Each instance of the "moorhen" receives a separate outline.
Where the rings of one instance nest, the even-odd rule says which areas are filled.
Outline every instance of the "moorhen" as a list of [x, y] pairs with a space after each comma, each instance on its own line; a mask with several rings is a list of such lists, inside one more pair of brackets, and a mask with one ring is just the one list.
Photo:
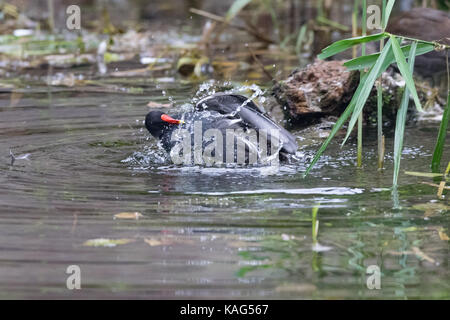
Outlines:
[[[217, 129], [222, 134], [223, 140], [223, 155], [227, 155], [227, 148], [233, 148], [233, 155], [236, 151], [236, 140], [234, 140], [229, 143], [227, 133], [231, 130], [232, 132], [249, 133], [251, 128], [259, 135], [263, 130], [267, 133], [266, 140], [259, 139], [260, 145], [264, 140], [267, 144], [267, 149], [271, 151], [271, 133], [279, 136], [278, 145], [280, 159], [285, 159], [288, 154], [295, 154], [298, 148], [295, 137], [286, 130], [278, 125], [272, 120], [251, 100], [241, 95], [219, 93], [202, 99], [196, 103], [195, 108], [191, 111], [180, 114], [170, 116], [160, 111], [152, 111], [147, 114], [145, 121], [145, 125], [152, 136], [160, 140], [163, 147], [169, 153], [180, 140], [172, 139], [174, 131], [179, 130], [185, 130], [190, 135], [192, 146], [196, 140], [195, 134], [201, 133], [195, 130], [195, 124], [200, 124], [202, 138], [207, 130], [212, 129]], [[223, 162], [228, 163], [230, 159], [223, 156]], [[249, 146], [247, 142], [247, 151], [245, 161], [248, 161], [248, 151]], [[202, 139], [202, 149], [205, 149], [205, 143]], [[238, 134], [235, 134], [234, 139], [240, 139]], [[235, 155], [232, 161], [236, 161]], [[276, 130], [276, 133], [270, 130]]]

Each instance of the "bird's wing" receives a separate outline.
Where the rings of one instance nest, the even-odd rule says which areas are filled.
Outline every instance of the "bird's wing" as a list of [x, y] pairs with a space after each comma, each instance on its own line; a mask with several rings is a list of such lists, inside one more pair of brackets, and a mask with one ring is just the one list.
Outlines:
[[218, 93], [202, 99], [196, 105], [196, 110], [202, 111], [205, 109], [216, 111], [222, 114], [231, 114], [235, 112], [241, 107], [244, 106], [264, 115], [264, 111], [259, 107], [251, 100], [246, 97], [241, 95], [231, 94]]
[[294, 154], [298, 148], [295, 137], [286, 130], [278, 125], [263, 113], [259, 107], [250, 100], [243, 96], [238, 95], [220, 94], [216, 94], [199, 101], [196, 106], [197, 110], [204, 110], [215, 111], [221, 114], [226, 115], [229, 120], [241, 120], [242, 122], [238, 124], [239, 126], [259, 130], [265, 130], [270, 134], [272, 130], [277, 130], [281, 141], [283, 145], [282, 150], [283, 152]]

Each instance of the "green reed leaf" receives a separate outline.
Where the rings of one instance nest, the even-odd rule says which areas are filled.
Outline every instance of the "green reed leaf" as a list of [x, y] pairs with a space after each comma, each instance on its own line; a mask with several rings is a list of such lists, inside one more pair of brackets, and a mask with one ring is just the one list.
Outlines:
[[412, 77], [412, 73], [409, 69], [404, 55], [397, 40], [396, 36], [390, 35], [391, 40], [392, 44], [392, 48], [394, 53], [396, 62], [401, 74], [405, 81], [406, 86], [411, 93], [413, 97], [416, 107], [418, 111], [423, 111], [421, 105], [415, 86], [414, 81]]
[[[349, 104], [345, 110], [341, 115], [333, 127], [329, 135], [325, 141], [315, 155], [313, 159], [303, 176], [304, 177], [306, 177], [317, 162], [331, 141], [336, 134], [343, 125], [353, 111], [355, 105], [353, 101], [353, 97], [352, 100]], [[354, 97], [356, 96], [356, 92], [357, 94], [359, 89], [360, 90], [361, 85], [357, 90], [355, 93]]]
[[[375, 63], [379, 57], [380, 53], [376, 53], [370, 55], [362, 56], [348, 61], [343, 64], [351, 71], [354, 70], [359, 70], [368, 69], [372, 67]], [[434, 45], [425, 43], [418, 43], [416, 53], [415, 55], [417, 56], [425, 54], [434, 50]], [[390, 65], [395, 62], [395, 54], [391, 51], [386, 58]], [[401, 47], [402, 51], [405, 56], [409, 56], [410, 51], [411, 49], [411, 45]]]
[[304, 41], [306, 32], [307, 30], [307, 26], [305, 23], [300, 29], [298, 35], [296, 43], [295, 50], [296, 54], [299, 55], [301, 54], [301, 47]]
[[[401, 156], [403, 147], [404, 134], [405, 128], [406, 118], [409, 102], [409, 91], [406, 86], [401, 101], [400, 107], [397, 113], [396, 124], [395, 129], [394, 152], [394, 164], [393, 181], [393, 185], [395, 188], [398, 184], [398, 177], [400, 169]], [[414, 65], [415, 59], [416, 54], [417, 42], [413, 42], [410, 51], [408, 60], [410, 73], [412, 73], [414, 69]]]
[[385, 9], [385, 13], [383, 17], [383, 30], [386, 29], [388, 23], [393, 7], [395, 3], [395, 0], [389, 0]]
[[355, 45], [380, 40], [388, 37], [388, 33], [380, 33], [372, 35], [356, 37], [352, 38], [346, 39], [341, 40], [334, 43], [322, 50], [322, 53], [317, 57], [320, 59], [325, 59], [338, 53], [346, 50], [350, 48]]
[[360, 82], [359, 86], [363, 86], [361, 93], [357, 96], [357, 100], [355, 102], [355, 107], [349, 123], [346, 136], [341, 144], [343, 145], [345, 144], [352, 131], [357, 120], [369, 96], [375, 82], [379, 75], [386, 70], [389, 65], [386, 60], [387, 55], [391, 50], [391, 41], [388, 41], [386, 45], [383, 49], [379, 57], [379, 58], [375, 64], [366, 75], [364, 75]]
[[435, 148], [433, 153], [432, 162], [432, 172], [439, 172], [441, 160], [445, 146], [445, 141], [448, 125], [450, 118], [450, 90], [447, 96], [447, 104], [443, 114], [441, 123]]

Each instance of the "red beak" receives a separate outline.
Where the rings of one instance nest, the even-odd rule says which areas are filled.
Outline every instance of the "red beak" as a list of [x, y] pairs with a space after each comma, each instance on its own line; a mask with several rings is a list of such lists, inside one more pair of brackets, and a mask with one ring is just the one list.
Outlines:
[[185, 122], [182, 120], [173, 119], [173, 118], [166, 114], [162, 114], [164, 115], [161, 115], [161, 120], [162, 120], [168, 123], [173, 124], [180, 124]]

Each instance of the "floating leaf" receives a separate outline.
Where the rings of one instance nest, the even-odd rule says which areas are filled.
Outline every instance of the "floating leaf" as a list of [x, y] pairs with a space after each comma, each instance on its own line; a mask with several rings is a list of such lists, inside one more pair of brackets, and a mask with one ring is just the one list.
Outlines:
[[143, 216], [141, 213], [137, 212], [122, 212], [114, 215], [114, 219], [132, 219], [137, 220]]
[[92, 239], [88, 240], [83, 243], [84, 246], [97, 247], [114, 247], [118, 245], [121, 245], [136, 241], [133, 239], [113, 239], [99, 238], [97, 239]]
[[405, 171], [405, 174], [413, 176], [421, 177], [425, 177], [432, 178], [439, 177], [443, 176], [443, 174], [437, 173], [431, 173], [419, 172]]

